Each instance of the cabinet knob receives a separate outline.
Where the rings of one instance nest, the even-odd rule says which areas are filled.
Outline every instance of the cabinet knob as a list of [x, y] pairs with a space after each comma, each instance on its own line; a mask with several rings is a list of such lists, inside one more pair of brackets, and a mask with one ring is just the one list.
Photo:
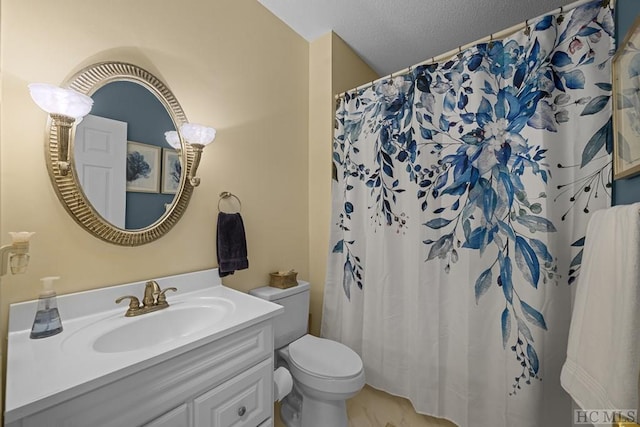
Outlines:
[[238, 414], [241, 418], [246, 412], [246, 408], [247, 407], [243, 406], [238, 409]]

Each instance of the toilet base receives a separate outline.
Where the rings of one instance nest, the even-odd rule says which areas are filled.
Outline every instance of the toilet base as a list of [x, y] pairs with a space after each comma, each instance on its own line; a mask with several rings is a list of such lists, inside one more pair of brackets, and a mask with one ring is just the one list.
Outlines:
[[301, 417], [304, 427], [348, 427], [348, 421], [345, 400], [318, 400], [308, 396], [302, 391], [302, 413]]
[[280, 418], [286, 427], [302, 427], [301, 418], [302, 397], [294, 386], [292, 392], [283, 399], [280, 406]]
[[282, 422], [288, 427], [348, 427], [348, 420], [345, 400], [320, 400], [300, 392], [295, 386], [292, 393], [283, 399], [280, 409], [280, 414]]

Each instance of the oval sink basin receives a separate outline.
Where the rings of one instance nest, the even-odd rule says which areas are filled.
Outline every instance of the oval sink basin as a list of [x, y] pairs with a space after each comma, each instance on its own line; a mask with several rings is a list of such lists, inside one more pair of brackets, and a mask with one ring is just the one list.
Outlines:
[[161, 344], [173, 340], [193, 334], [222, 319], [226, 312], [222, 306], [201, 306], [199, 307], [182, 307], [171, 310], [171, 307], [162, 311], [146, 314], [136, 318], [132, 318], [132, 322], [107, 332], [96, 339], [93, 346], [96, 351], [106, 353], [124, 352]]
[[219, 322], [228, 314], [234, 311], [234, 304], [227, 300], [219, 298], [207, 298], [192, 302], [178, 303], [162, 310], [133, 317], [125, 318], [124, 315], [105, 319], [81, 329], [67, 338], [65, 345], [69, 351], [80, 347], [89, 348], [100, 353], [116, 353], [140, 350], [160, 345], [186, 337], [210, 327]]

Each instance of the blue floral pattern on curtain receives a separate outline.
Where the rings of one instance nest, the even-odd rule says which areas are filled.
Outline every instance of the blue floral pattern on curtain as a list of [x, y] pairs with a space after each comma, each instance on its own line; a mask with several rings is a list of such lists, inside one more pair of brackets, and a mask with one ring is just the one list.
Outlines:
[[[588, 212], [609, 205], [612, 141], [610, 60], [613, 43], [613, 17], [608, 2], [594, 1], [562, 14], [551, 14], [531, 23], [525, 30], [504, 40], [478, 44], [445, 62], [417, 67], [405, 75], [390, 78], [358, 93], [347, 93], [337, 106], [333, 157], [335, 178], [342, 184], [334, 189], [334, 223], [332, 252], [341, 265], [328, 272], [341, 282], [345, 299], [350, 299], [354, 292], [366, 292], [367, 254], [358, 246], [365, 237], [355, 231], [364, 220], [376, 231], [390, 226], [397, 234], [422, 241], [422, 259], [449, 274], [463, 254], [482, 266], [468, 284], [473, 290], [477, 307], [482, 308], [482, 298], [496, 288], [504, 302], [498, 321], [503, 349], [513, 352], [512, 362], [520, 372], [512, 378], [511, 395], [539, 377], [542, 361], [534, 336], [549, 329], [540, 298], [530, 301], [525, 295], [534, 295], [546, 286], [570, 285], [578, 275]], [[559, 141], [547, 136], [569, 129], [581, 129], [573, 137]], [[559, 242], [553, 235], [562, 227], [572, 228], [570, 240]], [[420, 207], [406, 210], [398, 199], [411, 199]], [[419, 211], [419, 220], [408, 218]], [[359, 192], [366, 187], [366, 200]]]

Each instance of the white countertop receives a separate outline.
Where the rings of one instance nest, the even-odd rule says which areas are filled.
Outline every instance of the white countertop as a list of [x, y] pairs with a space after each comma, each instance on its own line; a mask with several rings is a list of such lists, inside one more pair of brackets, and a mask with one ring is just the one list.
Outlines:
[[[137, 350], [117, 353], [101, 353], [92, 349], [91, 345], [69, 345], [70, 339], [89, 325], [104, 321], [124, 323], [137, 318], [125, 318], [128, 300], [117, 306], [113, 301], [122, 295], [134, 295], [142, 299], [145, 281], [109, 287], [56, 297], [64, 332], [51, 337], [31, 340], [29, 336], [38, 300], [10, 305], [8, 344], [5, 419], [6, 424], [67, 400], [183, 353], [275, 316], [284, 311], [281, 306], [226, 287], [221, 284], [217, 269], [212, 269], [161, 278], [149, 278], [156, 280], [162, 289], [171, 286], [178, 287], [178, 292], [166, 294], [170, 305], [177, 307], [195, 298], [223, 298], [234, 306], [234, 310], [214, 324], [187, 336]], [[163, 310], [141, 316], [150, 316], [165, 310], [171, 310], [171, 306]]]

